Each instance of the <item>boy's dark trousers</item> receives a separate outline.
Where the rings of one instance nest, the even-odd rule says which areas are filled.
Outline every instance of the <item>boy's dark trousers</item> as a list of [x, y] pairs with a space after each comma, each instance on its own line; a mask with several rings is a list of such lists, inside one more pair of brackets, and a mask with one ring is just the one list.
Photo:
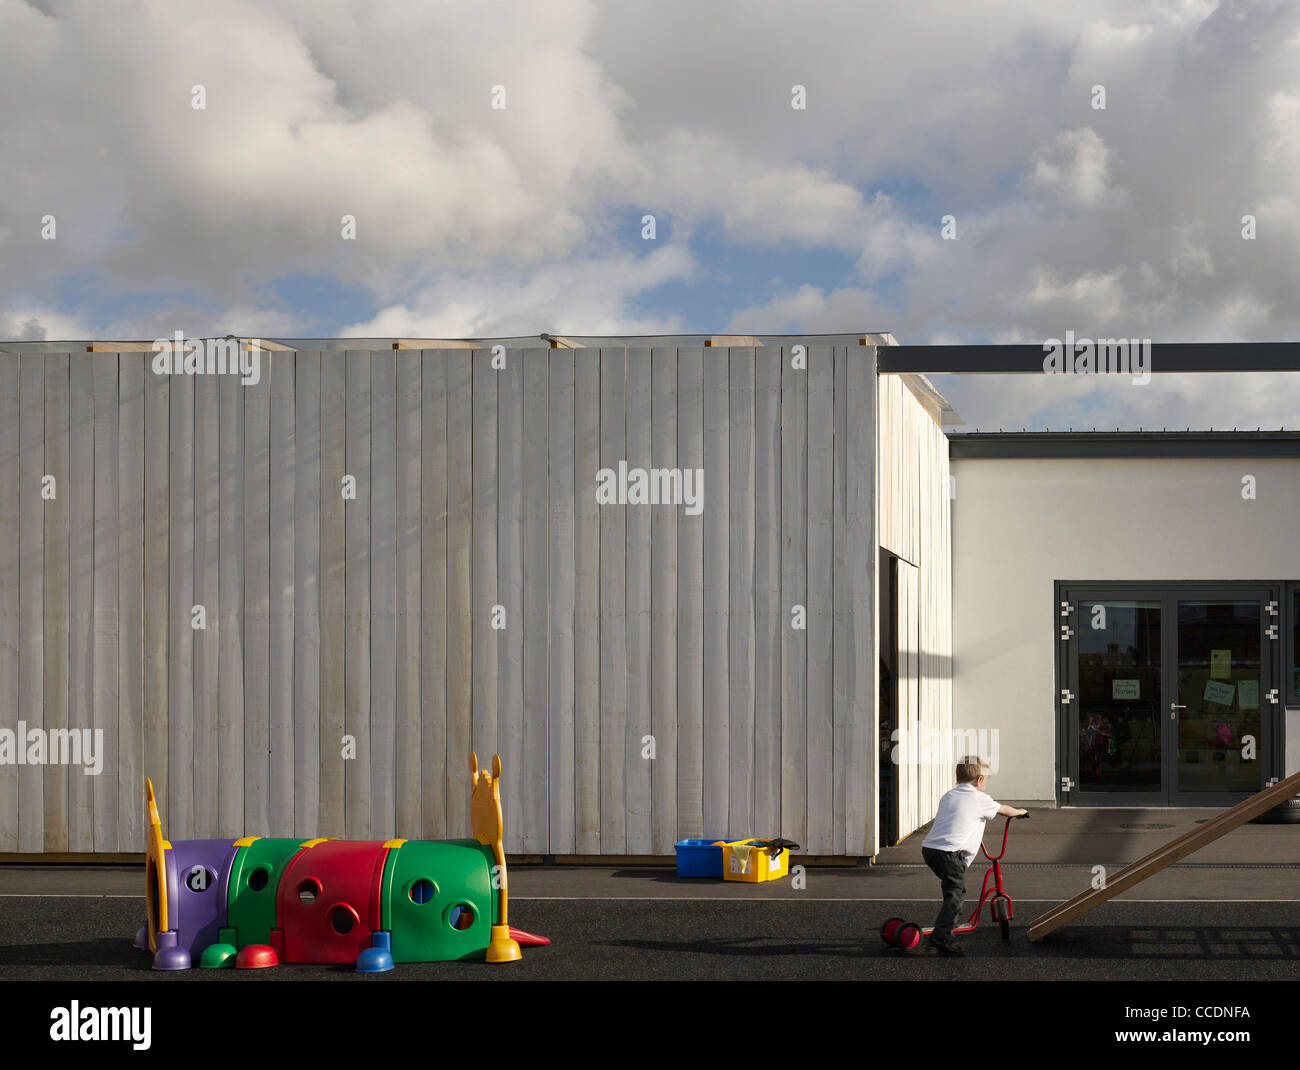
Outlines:
[[960, 851], [946, 852], [923, 846], [922, 851], [924, 860], [942, 883], [943, 902], [935, 921], [931, 938], [935, 943], [951, 943], [953, 925], [963, 906], [965, 895], [965, 875], [966, 867], [964, 854]]

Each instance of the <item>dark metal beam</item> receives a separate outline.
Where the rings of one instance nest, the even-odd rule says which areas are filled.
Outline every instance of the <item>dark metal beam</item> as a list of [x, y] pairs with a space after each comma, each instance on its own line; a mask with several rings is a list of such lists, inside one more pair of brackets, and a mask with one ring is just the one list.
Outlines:
[[[884, 346], [877, 349], [878, 371], [884, 373], [1032, 373], [1043, 374], [1047, 351], [1042, 344], [1016, 344], [1012, 345]], [[1300, 342], [1237, 342], [1229, 343], [1151, 343], [1147, 370], [1153, 373], [1210, 372], [1267, 372], [1300, 371]], [[1085, 341], [1084, 336], [1077, 336], [1076, 343]]]
[[949, 448], [951, 460], [991, 458], [1186, 458], [1229, 457], [1237, 458], [1300, 457], [1300, 432], [1271, 431], [1259, 432], [1042, 432], [949, 434]]

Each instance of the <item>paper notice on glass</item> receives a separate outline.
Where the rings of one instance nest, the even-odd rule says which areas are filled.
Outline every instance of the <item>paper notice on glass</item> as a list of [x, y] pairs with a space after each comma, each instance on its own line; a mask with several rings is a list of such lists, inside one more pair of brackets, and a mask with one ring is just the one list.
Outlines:
[[1112, 679], [1112, 700], [1137, 700], [1140, 696], [1140, 679]]
[[1242, 680], [1237, 683], [1239, 708], [1243, 710], [1259, 709], [1259, 680]]
[[1235, 686], [1230, 684], [1222, 684], [1210, 679], [1206, 684], [1203, 698], [1207, 701], [1229, 706], [1233, 703], [1235, 692]]
[[1231, 679], [1231, 649], [1211, 649], [1210, 656], [1211, 678], [1216, 679]]

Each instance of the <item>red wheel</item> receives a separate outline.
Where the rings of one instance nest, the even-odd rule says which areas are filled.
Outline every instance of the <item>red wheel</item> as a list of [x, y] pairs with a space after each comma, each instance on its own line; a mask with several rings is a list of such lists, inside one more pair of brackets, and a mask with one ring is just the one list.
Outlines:
[[904, 923], [903, 918], [891, 917], [882, 925], [881, 932], [881, 938], [888, 946], [897, 946], [897, 938], [898, 930]]
[[899, 947], [906, 951], [916, 948], [921, 940], [921, 928], [917, 924], [908, 922], [902, 925], [898, 930], [896, 939]]

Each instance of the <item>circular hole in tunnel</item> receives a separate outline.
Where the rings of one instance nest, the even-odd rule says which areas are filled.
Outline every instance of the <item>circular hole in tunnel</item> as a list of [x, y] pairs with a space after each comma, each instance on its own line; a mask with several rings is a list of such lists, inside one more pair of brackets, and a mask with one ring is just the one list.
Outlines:
[[352, 911], [346, 905], [341, 905], [334, 908], [331, 914], [331, 924], [334, 931], [340, 935], [347, 935], [354, 928], [354, 919]]

